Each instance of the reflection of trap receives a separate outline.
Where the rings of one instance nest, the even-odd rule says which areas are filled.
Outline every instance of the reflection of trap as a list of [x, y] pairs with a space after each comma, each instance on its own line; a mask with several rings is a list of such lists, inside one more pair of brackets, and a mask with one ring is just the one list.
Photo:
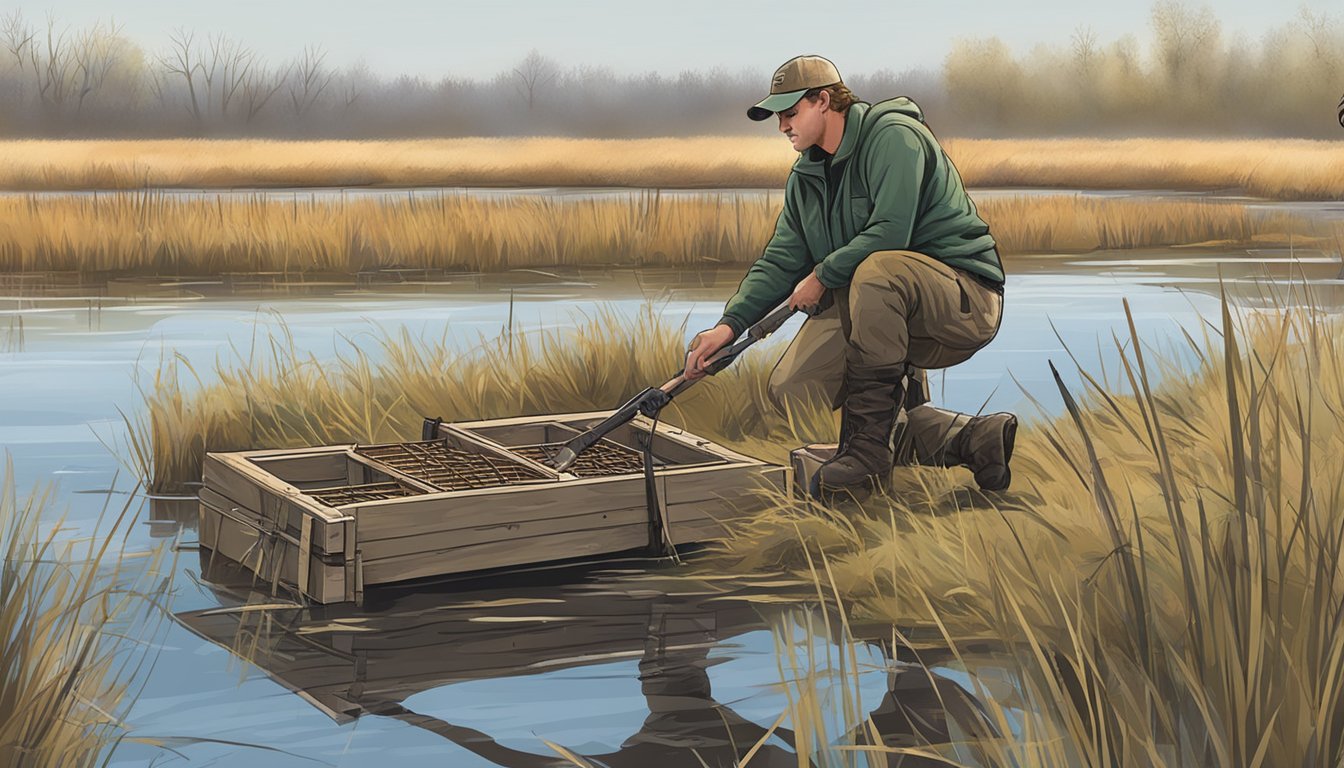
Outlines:
[[506, 485], [533, 480], [550, 479], [544, 472], [519, 464], [516, 460], [483, 454], [449, 446], [445, 440], [356, 447], [356, 453], [443, 490], [462, 490]]
[[608, 416], [603, 412], [447, 424], [429, 423], [428, 441], [207, 454], [200, 497], [201, 545], [210, 552], [241, 563], [265, 581], [323, 603], [359, 600], [365, 586], [418, 578], [637, 550], [650, 547], [657, 537], [643, 473], [644, 451], [649, 448], [669, 541], [676, 546], [723, 536], [723, 520], [739, 515], [758, 499], [762, 479], [778, 484], [786, 482], [783, 467], [766, 464], [664, 424], [651, 436], [652, 423], [641, 416], [611, 432], [565, 472], [557, 472], [547, 463], [561, 445]]

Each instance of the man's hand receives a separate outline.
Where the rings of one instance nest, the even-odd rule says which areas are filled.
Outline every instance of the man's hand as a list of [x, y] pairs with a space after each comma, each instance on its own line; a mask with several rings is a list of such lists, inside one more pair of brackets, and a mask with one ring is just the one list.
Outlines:
[[827, 288], [819, 280], [814, 273], [809, 273], [795, 288], [790, 297], [788, 305], [793, 310], [803, 309], [810, 312], [817, 306]]
[[695, 336], [690, 345], [684, 370], [685, 378], [690, 381], [698, 380], [706, 375], [705, 367], [714, 355], [733, 340], [735, 336], [733, 329], [725, 324], [719, 324], [712, 329], [701, 332]]

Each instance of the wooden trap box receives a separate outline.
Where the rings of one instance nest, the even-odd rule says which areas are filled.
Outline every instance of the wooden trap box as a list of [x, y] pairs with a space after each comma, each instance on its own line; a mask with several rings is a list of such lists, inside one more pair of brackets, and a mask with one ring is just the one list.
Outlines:
[[[583, 454], [569, 472], [557, 473], [545, 463], [559, 446], [610, 415], [598, 412], [514, 418], [438, 425], [434, 439], [417, 442], [206, 454], [200, 498], [200, 542], [210, 552], [242, 564], [262, 579], [321, 603], [361, 600], [364, 587], [419, 578], [631, 551], [649, 546], [654, 533], [647, 501], [642, 453], [653, 424], [641, 415]], [[764, 485], [785, 486], [786, 468], [756, 460], [674, 427], [658, 424], [652, 447], [657, 488], [672, 545], [680, 545], [722, 537], [725, 523], [756, 508]]]

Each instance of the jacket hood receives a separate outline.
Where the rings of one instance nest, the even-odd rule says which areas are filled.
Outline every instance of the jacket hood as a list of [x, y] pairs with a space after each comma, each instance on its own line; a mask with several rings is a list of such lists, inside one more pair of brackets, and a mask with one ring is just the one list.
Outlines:
[[[923, 112], [917, 104], [907, 97], [902, 96], [873, 104], [858, 101], [847, 110], [844, 134], [834, 156], [834, 160], [841, 161], [848, 157], [857, 145], [861, 136], [870, 133], [880, 117], [893, 114], [924, 123]], [[800, 153], [793, 167], [796, 172], [823, 177], [826, 155], [815, 146]]]

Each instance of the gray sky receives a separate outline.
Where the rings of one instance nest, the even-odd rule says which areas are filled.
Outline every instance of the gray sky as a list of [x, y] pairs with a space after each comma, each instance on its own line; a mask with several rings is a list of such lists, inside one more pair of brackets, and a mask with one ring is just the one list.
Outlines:
[[[375, 74], [484, 77], [509, 67], [534, 47], [563, 64], [606, 65], [621, 73], [656, 71], [666, 74], [720, 65], [732, 70], [768, 71], [798, 53], [818, 53], [832, 59], [843, 73], [939, 67], [954, 38], [997, 35], [1020, 53], [1041, 42], [1064, 44], [1077, 26], [1090, 24], [1104, 43], [1130, 32], [1147, 41], [1151, 2], [1136, 0], [1091, 4], [1073, 0], [1038, 0], [1014, 3], [987, 0], [900, 1], [680, 0], [653, 3], [630, 0], [494, 0], [382, 0], [373, 3], [342, 0], [226, 0], [216, 3], [176, 0], [55, 0], [47, 2], [7, 1], [0, 12], [19, 8], [31, 21], [42, 22], [49, 12], [62, 24], [77, 28], [111, 18], [123, 26], [125, 34], [153, 52], [162, 51], [170, 30], [180, 26], [204, 35], [222, 33], [240, 39], [275, 64], [293, 57], [307, 44], [321, 44], [328, 53], [328, 63], [339, 67], [363, 60]], [[1300, 3], [1262, 0], [1212, 0], [1206, 3], [1222, 22], [1225, 33], [1257, 40], [1263, 31], [1294, 20]], [[1344, 20], [1344, 0], [1310, 0], [1306, 6]], [[824, 5], [832, 20], [808, 26]], [[847, 27], [851, 40], [836, 40]]]

